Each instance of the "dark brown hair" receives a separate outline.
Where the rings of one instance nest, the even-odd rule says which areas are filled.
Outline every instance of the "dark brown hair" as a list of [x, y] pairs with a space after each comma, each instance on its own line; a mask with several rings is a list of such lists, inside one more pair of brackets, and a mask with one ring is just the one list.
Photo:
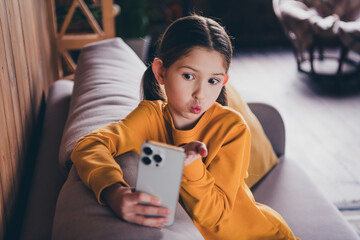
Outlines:
[[[203, 47], [217, 51], [223, 55], [226, 66], [226, 70], [228, 70], [231, 62], [232, 54], [232, 46], [229, 36], [221, 25], [212, 19], [196, 15], [192, 15], [178, 19], [169, 26], [159, 40], [159, 43], [156, 56], [161, 59], [165, 68], [167, 68], [183, 56], [190, 52], [193, 47]], [[151, 65], [149, 65], [142, 78], [142, 96], [144, 100], [165, 100], [164, 94], [161, 89], [160, 86], [153, 73]], [[227, 105], [226, 93], [225, 86], [223, 86], [220, 95], [216, 101], [223, 105]]]

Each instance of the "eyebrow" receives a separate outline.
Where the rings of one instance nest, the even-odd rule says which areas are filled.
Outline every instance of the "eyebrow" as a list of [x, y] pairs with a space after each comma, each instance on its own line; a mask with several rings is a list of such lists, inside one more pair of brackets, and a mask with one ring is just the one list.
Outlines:
[[[191, 69], [192, 71], [199, 72], [199, 70], [198, 70], [186, 65], [178, 67], [178, 69], [185, 68]], [[212, 73], [212, 75], [218, 75], [225, 76], [225, 74], [223, 73]]]

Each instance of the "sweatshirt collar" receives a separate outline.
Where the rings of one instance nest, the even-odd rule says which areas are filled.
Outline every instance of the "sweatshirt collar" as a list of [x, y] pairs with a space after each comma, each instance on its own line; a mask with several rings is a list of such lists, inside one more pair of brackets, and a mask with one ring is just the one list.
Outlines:
[[173, 137], [189, 137], [193, 136], [201, 129], [205, 126], [211, 117], [218, 103], [215, 102], [208, 110], [203, 113], [199, 120], [193, 128], [188, 130], [182, 130], [176, 129], [176, 128], [174, 124], [173, 118], [167, 104], [165, 104], [164, 109], [164, 119], [166, 123], [167, 124], [171, 126], [172, 132]]

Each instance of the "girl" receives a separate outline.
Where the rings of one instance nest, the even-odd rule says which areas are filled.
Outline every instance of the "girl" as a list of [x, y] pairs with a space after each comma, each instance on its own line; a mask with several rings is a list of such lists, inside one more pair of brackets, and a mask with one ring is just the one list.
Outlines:
[[[139, 153], [141, 144], [146, 140], [153, 140], [184, 147], [186, 155], [180, 193], [180, 202], [194, 222], [196, 226], [206, 239], [295, 239], [290, 229], [280, 215], [270, 208], [255, 202], [252, 194], [244, 181], [247, 176], [250, 147], [250, 133], [245, 122], [239, 113], [226, 107], [225, 85], [228, 79], [227, 73], [232, 55], [232, 48], [230, 40], [224, 29], [216, 22], [208, 18], [197, 16], [190, 16], [178, 20], [168, 27], [161, 39], [157, 57], [144, 73], [142, 87], [144, 101], [124, 119], [95, 131], [79, 139], [73, 151], [71, 157], [83, 182], [93, 190], [99, 203], [106, 204], [120, 217], [126, 221], [152, 227], [163, 227], [168, 218], [145, 217], [151, 215], [169, 215], [169, 210], [160, 206], [160, 200], [145, 193], [133, 191], [124, 180], [122, 171], [113, 158], [128, 151], [135, 151]], [[151, 206], [140, 205], [139, 202], [149, 203]]]

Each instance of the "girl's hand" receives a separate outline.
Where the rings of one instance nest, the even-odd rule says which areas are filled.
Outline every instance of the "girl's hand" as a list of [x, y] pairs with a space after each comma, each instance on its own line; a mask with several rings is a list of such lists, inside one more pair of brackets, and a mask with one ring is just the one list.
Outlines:
[[208, 154], [206, 145], [202, 142], [198, 141], [194, 141], [181, 146], [181, 147], [185, 149], [186, 157], [184, 161], [184, 166], [186, 166], [190, 164], [201, 157], [206, 157], [207, 155]]
[[[110, 186], [103, 190], [103, 196], [105, 200], [110, 207], [118, 216], [127, 221], [141, 225], [160, 228], [164, 227], [164, 223], [168, 222], [168, 217], [147, 217], [143, 215], [169, 215], [169, 209], [164, 207], [160, 207], [160, 200], [157, 198], [148, 194], [141, 192], [135, 192], [133, 188], [125, 187], [118, 183]], [[140, 204], [140, 202], [147, 204], [155, 205], [156, 206], [151, 206]]]

